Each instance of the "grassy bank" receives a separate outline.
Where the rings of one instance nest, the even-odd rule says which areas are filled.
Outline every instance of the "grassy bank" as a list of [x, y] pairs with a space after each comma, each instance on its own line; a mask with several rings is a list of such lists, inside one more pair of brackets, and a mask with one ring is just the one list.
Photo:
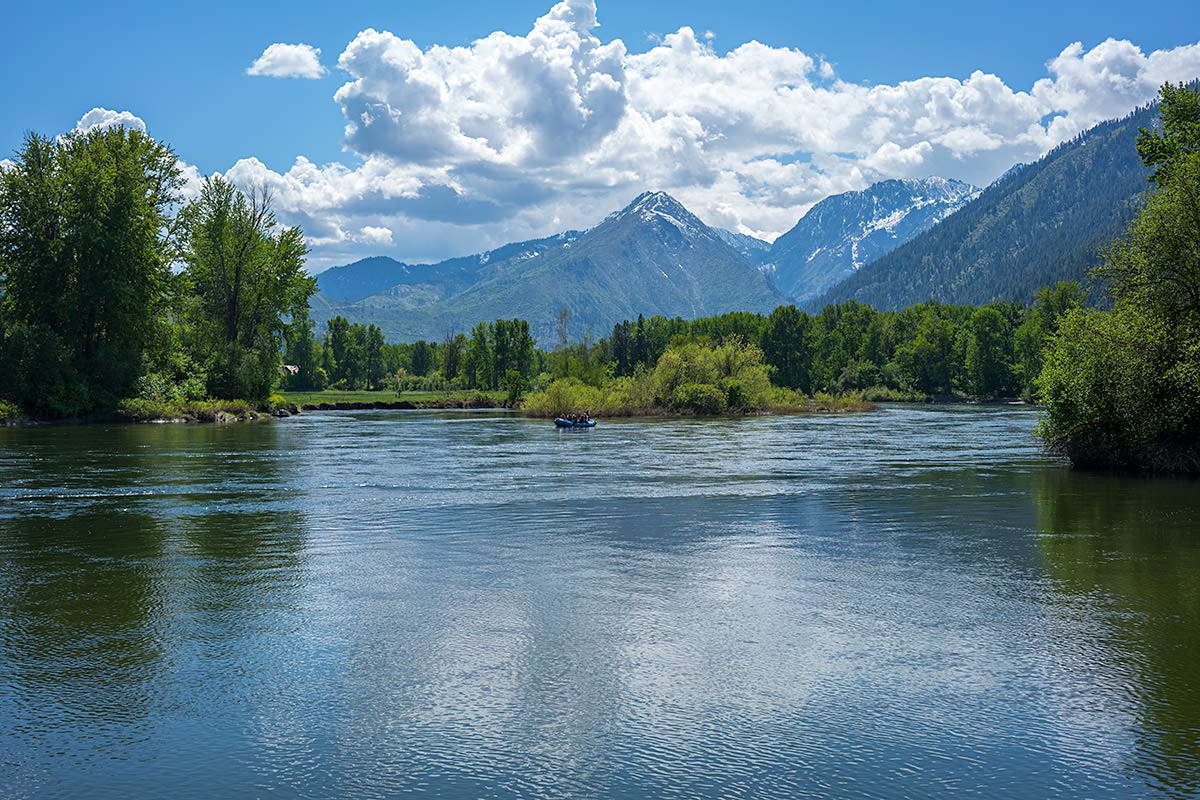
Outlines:
[[191, 422], [220, 423], [250, 421], [269, 417], [279, 398], [272, 398], [275, 402], [255, 403], [239, 400], [172, 401], [135, 398], [121, 401], [116, 412], [117, 419], [133, 422]]
[[324, 405], [336, 406], [355, 404], [374, 404], [379, 403], [394, 404], [407, 403], [419, 408], [443, 406], [457, 408], [475, 405], [502, 405], [506, 393], [499, 391], [467, 391], [447, 392], [425, 391], [407, 391], [398, 395], [392, 390], [369, 391], [365, 390], [350, 391], [332, 390], [306, 392], [284, 392], [280, 395], [285, 405], [302, 409]]

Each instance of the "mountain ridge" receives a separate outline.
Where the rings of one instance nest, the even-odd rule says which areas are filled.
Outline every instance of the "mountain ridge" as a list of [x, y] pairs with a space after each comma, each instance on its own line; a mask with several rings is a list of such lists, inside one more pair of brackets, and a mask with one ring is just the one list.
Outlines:
[[553, 337], [558, 313], [568, 307], [576, 336], [604, 335], [614, 323], [644, 315], [697, 317], [737, 310], [768, 311], [789, 301], [759, 269], [666, 192], [646, 192], [575, 238], [564, 238], [544, 251], [495, 261], [468, 256], [484, 263], [474, 270], [449, 271], [427, 281], [397, 284], [351, 303], [327, 296], [313, 305], [318, 323], [338, 313], [359, 322], [378, 324], [391, 339], [440, 338], [451, 332], [463, 332], [481, 320], [518, 317], [528, 320], [535, 338], [545, 341]]
[[816, 204], [788, 231], [775, 240], [766, 258], [779, 288], [798, 302], [802, 303], [828, 290], [873, 260], [887, 253], [928, 229], [978, 196], [980, 189], [964, 182], [935, 176], [921, 179], [893, 179], [878, 182], [862, 190], [830, 196]]
[[1147, 168], [1138, 160], [1135, 144], [1138, 128], [1152, 126], [1158, 107], [1149, 104], [1121, 118], [1101, 122], [1031, 164], [1016, 165], [971, 202], [925, 232], [879, 258], [807, 304], [812, 311], [853, 298], [881, 310], [896, 310], [928, 299], [946, 303], [976, 305], [1005, 300], [1032, 302], [1041, 287], [1072, 279], [1086, 285], [1090, 268], [1099, 263], [1099, 250], [1124, 233], [1146, 188]]

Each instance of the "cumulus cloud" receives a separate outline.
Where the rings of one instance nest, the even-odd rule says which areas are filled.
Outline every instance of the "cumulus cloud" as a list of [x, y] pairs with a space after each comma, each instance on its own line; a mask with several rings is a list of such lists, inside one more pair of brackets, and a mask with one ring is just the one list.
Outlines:
[[362, 243], [376, 246], [393, 244], [393, 239], [391, 230], [386, 227], [368, 226], [364, 226], [360, 232], [359, 239]]
[[[87, 133], [93, 130], [101, 130], [118, 126], [148, 134], [147, 126], [143, 119], [128, 111], [118, 111], [95, 107], [80, 118], [72, 133]], [[203, 177], [197, 167], [178, 159], [175, 164], [180, 171], [181, 182], [180, 197], [184, 203], [198, 197], [203, 184]], [[11, 166], [12, 162], [0, 162], [0, 169], [7, 163]]]
[[327, 70], [319, 61], [321, 50], [306, 44], [294, 44], [274, 43], [267, 47], [262, 54], [246, 71], [247, 75], [283, 78], [293, 77], [311, 79], [317, 79], [327, 74]]
[[1091, 48], [1073, 42], [1046, 62], [1046, 76], [1029, 87], [1010, 87], [995, 75], [978, 71], [964, 78], [930, 77], [888, 85], [864, 86], [841, 81], [830, 63], [798, 50], [750, 42], [720, 54], [710, 36], [685, 27], [654, 40], [646, 52], [629, 53], [621, 40], [602, 41], [593, 0], [563, 0], [536, 21], [525, 36], [497, 32], [463, 47], [421, 47], [388, 31], [365, 29], [347, 45], [337, 62], [350, 78], [334, 95], [346, 119], [344, 144], [362, 163], [316, 165], [301, 157], [282, 175], [253, 159], [242, 160], [227, 173], [237, 181], [271, 186], [284, 216], [304, 226], [319, 264], [375, 243], [367, 230], [386, 230], [407, 259], [446, 244], [442, 257], [567, 227], [591, 225], [646, 187], [671, 191], [709, 223], [769, 238], [789, 228], [814, 203], [832, 193], [853, 190], [885, 178], [941, 175], [985, 184], [1019, 161], [1030, 161], [1095, 123], [1152, 100], [1160, 83], [1200, 76], [1200, 43], [1145, 54], [1131, 42], [1109, 39]]
[[76, 125], [74, 132], [83, 133], [98, 129], [105, 129], [119, 126], [145, 133], [147, 129], [145, 122], [140, 118], [127, 111], [115, 111], [99, 107], [95, 107], [81, 118]]

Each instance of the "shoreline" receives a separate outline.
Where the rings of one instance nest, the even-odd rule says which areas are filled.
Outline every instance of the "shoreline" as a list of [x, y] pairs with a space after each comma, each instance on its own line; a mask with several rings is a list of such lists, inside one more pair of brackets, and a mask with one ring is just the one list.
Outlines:
[[[0, 427], [66, 426], [105, 424], [229, 424], [267, 421], [272, 418], [284, 418], [312, 411], [476, 409], [500, 408], [521, 411], [506, 401], [477, 396], [464, 398], [440, 398], [424, 400], [339, 400], [286, 404], [275, 409], [261, 403], [238, 414], [221, 411], [200, 415], [186, 413], [170, 416], [132, 418], [117, 411], [99, 412], [86, 417], [55, 420], [40, 420], [23, 417], [0, 420]], [[1019, 398], [982, 398], [950, 396], [936, 396], [923, 398], [889, 399], [870, 402], [870, 408], [840, 408], [818, 407], [781, 410], [749, 411], [738, 414], [721, 414], [716, 417], [781, 416], [796, 414], [823, 414], [868, 413], [881, 410], [881, 404], [926, 405], [978, 405], [1037, 406]], [[609, 414], [605, 418], [611, 419], [686, 417], [701, 417], [705, 416], [674, 409], [643, 409], [638, 414]], [[535, 414], [525, 414], [531, 418], [554, 418]]]

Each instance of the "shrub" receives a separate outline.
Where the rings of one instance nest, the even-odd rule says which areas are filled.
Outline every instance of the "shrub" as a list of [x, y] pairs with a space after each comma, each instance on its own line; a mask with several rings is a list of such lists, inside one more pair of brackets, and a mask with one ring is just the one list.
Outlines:
[[727, 401], [725, 393], [717, 387], [711, 384], [687, 383], [677, 387], [672, 397], [671, 407], [681, 410], [688, 410], [698, 414], [715, 415], [725, 410]]
[[21, 416], [20, 408], [15, 404], [5, 400], [0, 400], [0, 421], [7, 421]]

